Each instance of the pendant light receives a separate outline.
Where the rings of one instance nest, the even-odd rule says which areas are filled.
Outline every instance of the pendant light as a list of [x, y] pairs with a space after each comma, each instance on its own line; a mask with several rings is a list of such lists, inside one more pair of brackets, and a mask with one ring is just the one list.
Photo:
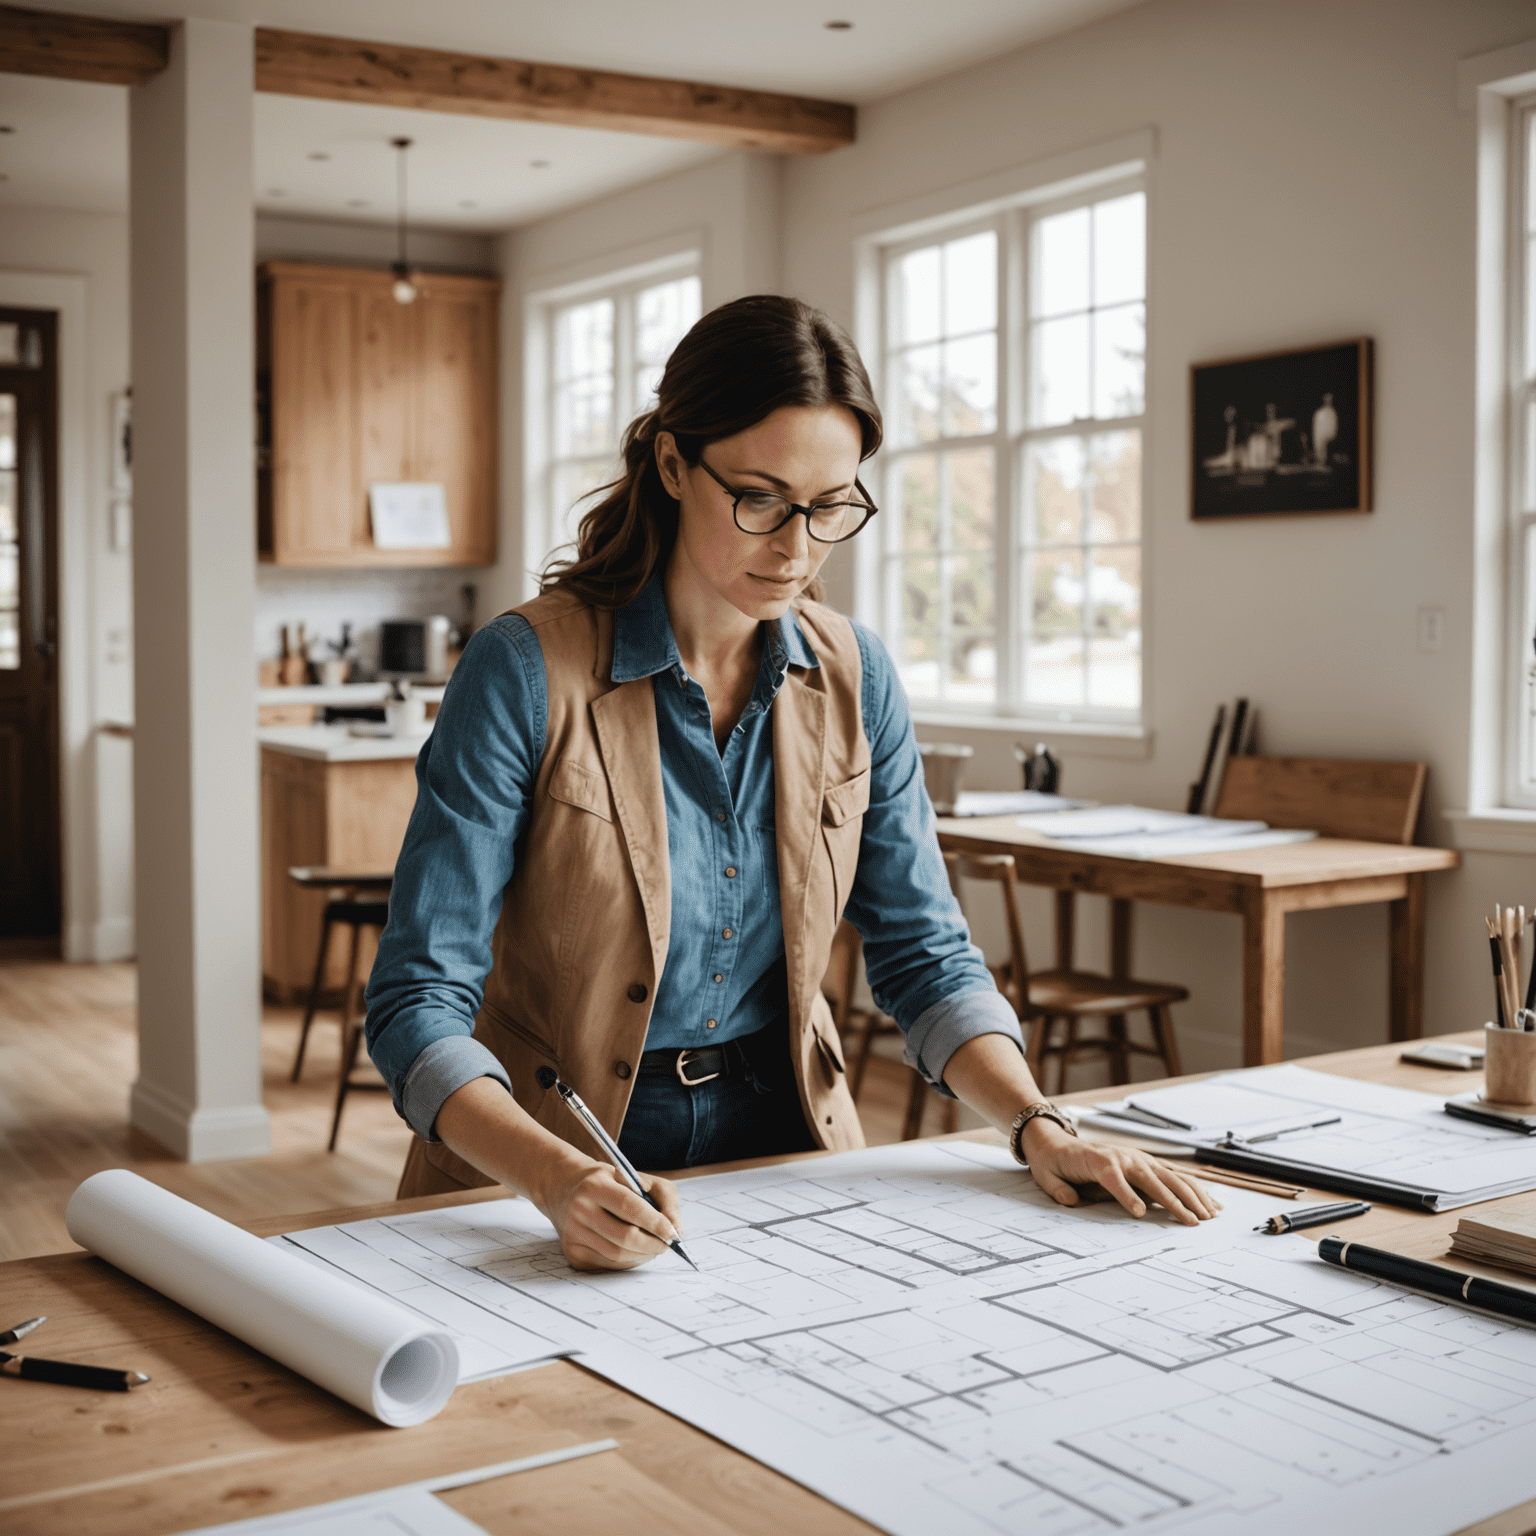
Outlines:
[[391, 140], [391, 145], [398, 153], [397, 172], [397, 260], [390, 266], [394, 277], [392, 293], [396, 302], [403, 305], [412, 304], [418, 295], [418, 290], [412, 279], [407, 259], [406, 170], [406, 155], [414, 141], [407, 137], [398, 137]]

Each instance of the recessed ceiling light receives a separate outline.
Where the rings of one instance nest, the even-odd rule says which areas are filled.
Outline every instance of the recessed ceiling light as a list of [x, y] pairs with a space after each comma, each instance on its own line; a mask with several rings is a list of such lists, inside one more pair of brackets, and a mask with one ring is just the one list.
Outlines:
[[329, 153], [323, 152], [310, 152], [307, 157], [311, 161], [322, 162], [329, 161], [331, 157]]
[[369, 200], [361, 199], [351, 199], [347, 201], [346, 206], [356, 208], [365, 208], [371, 206]]
[[551, 162], [546, 159], [536, 159], [529, 162], [530, 168], [539, 169], [549, 168]]
[[854, 25], [851, 21], [845, 20], [832, 20], [824, 23], [825, 30], [840, 31], [849, 31], [853, 29]]

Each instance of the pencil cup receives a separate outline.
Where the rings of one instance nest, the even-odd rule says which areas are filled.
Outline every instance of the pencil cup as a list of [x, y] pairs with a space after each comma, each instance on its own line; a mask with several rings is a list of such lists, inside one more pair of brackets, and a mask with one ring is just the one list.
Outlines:
[[1528, 1107], [1536, 1104], [1536, 1033], [1486, 1026], [1485, 1031], [1485, 1077], [1484, 1098], [1495, 1104]]

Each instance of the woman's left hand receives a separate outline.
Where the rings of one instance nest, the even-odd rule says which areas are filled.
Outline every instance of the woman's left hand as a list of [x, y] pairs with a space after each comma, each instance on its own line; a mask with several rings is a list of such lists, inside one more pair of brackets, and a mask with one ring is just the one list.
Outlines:
[[1142, 1151], [1083, 1140], [1070, 1135], [1043, 1117], [1034, 1118], [1023, 1130], [1023, 1150], [1031, 1172], [1041, 1188], [1059, 1204], [1073, 1206], [1081, 1203], [1074, 1184], [1097, 1183], [1135, 1217], [1144, 1216], [1148, 1201], [1161, 1206], [1182, 1223], [1191, 1226], [1213, 1217], [1222, 1207], [1197, 1179], [1173, 1170]]

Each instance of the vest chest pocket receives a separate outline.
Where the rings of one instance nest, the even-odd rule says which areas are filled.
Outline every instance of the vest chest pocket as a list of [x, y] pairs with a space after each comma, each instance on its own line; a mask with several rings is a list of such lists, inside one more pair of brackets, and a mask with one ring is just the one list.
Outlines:
[[610, 795], [606, 776], [600, 771], [569, 757], [561, 757], [551, 775], [547, 791], [550, 798], [595, 815], [607, 823], [613, 821]]
[[871, 770], [867, 769], [850, 779], [824, 791], [822, 811], [822, 834], [832, 867], [833, 883], [833, 926], [841, 915], [848, 900], [856, 873], [862, 832], [862, 817], [869, 807]]

